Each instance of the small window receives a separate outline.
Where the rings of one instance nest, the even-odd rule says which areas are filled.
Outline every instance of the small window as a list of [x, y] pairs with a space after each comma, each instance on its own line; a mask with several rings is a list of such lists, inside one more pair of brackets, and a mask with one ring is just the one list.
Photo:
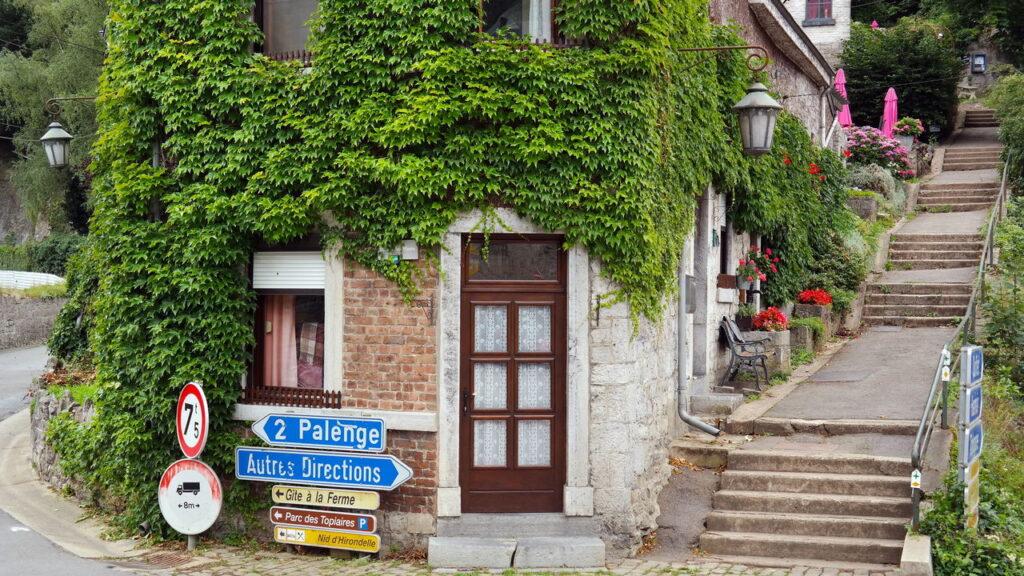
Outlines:
[[543, 42], [551, 42], [553, 37], [551, 0], [481, 0], [482, 15], [481, 32], [494, 35], [506, 30], [520, 36], [530, 36], [534, 41]]
[[252, 367], [245, 394], [247, 402], [257, 404], [334, 407], [340, 400], [340, 393], [331, 391], [325, 380], [326, 357], [333, 352], [326, 346], [327, 320], [325, 300], [326, 266], [321, 253], [302, 251], [268, 251], [254, 253], [252, 268], [252, 283], [257, 295], [257, 308], [255, 320], [255, 345]]
[[274, 60], [298, 60], [308, 65], [312, 56], [306, 47], [309, 34], [308, 23], [318, 6], [318, 0], [256, 0], [256, 20], [264, 33], [263, 54]]
[[812, 22], [830, 21], [834, 23], [832, 11], [832, 0], [807, 0], [806, 19]]

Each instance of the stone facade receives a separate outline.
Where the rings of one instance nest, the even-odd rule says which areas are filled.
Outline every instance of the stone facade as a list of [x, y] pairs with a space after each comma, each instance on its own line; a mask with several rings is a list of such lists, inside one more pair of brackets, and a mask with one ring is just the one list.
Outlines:
[[30, 416], [30, 440], [32, 449], [31, 456], [33, 465], [40, 478], [60, 493], [74, 493], [79, 500], [87, 501], [91, 499], [91, 493], [82, 488], [81, 484], [66, 476], [59, 466], [59, 457], [46, 440], [46, 433], [50, 420], [63, 413], [69, 413], [75, 422], [82, 423], [90, 421], [95, 414], [95, 408], [90, 400], [83, 406], [73, 401], [70, 391], [65, 391], [64, 396], [57, 398], [45, 389], [35, 391]]
[[49, 338], [56, 316], [67, 299], [48, 299], [26, 298], [0, 295], [0, 350], [25, 346], [42, 344]]
[[[620, 555], [639, 546], [643, 535], [658, 526], [655, 521], [659, 514], [657, 497], [670, 475], [667, 448], [671, 437], [675, 398], [674, 379], [676, 366], [674, 309], [670, 309], [659, 325], [643, 319], [636, 334], [627, 305], [620, 303], [604, 309], [590, 319], [591, 367], [591, 475], [594, 491], [594, 515], [606, 532], [601, 536], [609, 545], [611, 555]], [[600, 275], [600, 264], [591, 263], [591, 285], [594, 296], [612, 291], [615, 287]]]
[[[844, 42], [849, 38], [852, 20], [851, 15], [852, 2], [848, 0], [831, 0], [831, 19], [809, 19], [807, 8], [808, 0], [790, 0], [784, 4], [792, 15], [802, 26], [805, 33], [835, 68], [839, 66], [838, 56], [842, 51]], [[814, 5], [818, 0], [810, 0]]]

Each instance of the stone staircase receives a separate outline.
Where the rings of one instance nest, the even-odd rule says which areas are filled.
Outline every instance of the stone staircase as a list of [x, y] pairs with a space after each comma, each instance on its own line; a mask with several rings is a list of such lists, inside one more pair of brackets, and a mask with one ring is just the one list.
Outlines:
[[947, 149], [943, 161], [942, 170], [947, 172], [954, 171], [989, 169], [997, 169], [1002, 148], [997, 146], [985, 146], [983, 147], [952, 147]]
[[869, 285], [865, 303], [863, 321], [866, 325], [896, 325], [908, 327], [935, 327], [955, 325], [966, 312], [972, 288], [971, 284], [942, 284], [938, 283], [904, 284], [899, 283], [889, 284], [878, 283]]
[[999, 123], [995, 116], [994, 110], [986, 109], [966, 110], [965, 119], [965, 128], [984, 127], [998, 127]]
[[908, 480], [911, 470], [909, 458], [900, 458], [845, 454], [811, 455], [749, 450], [732, 450], [728, 458], [728, 468], [721, 476], [721, 488], [714, 496], [713, 511], [707, 518], [705, 531], [700, 538], [701, 551], [716, 555], [817, 560], [879, 564], [899, 564], [905, 534], [911, 511]]
[[988, 209], [994, 202], [998, 194], [1000, 185], [997, 181], [988, 183], [955, 183], [937, 184], [929, 183], [922, 185], [918, 199], [918, 209], [929, 212], [961, 212]]

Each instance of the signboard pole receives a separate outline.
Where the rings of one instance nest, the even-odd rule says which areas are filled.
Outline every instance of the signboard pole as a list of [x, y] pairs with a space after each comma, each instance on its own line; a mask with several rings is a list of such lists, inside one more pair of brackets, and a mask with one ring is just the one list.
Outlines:
[[984, 442], [984, 431], [982, 419], [983, 401], [983, 351], [981, 347], [964, 345], [961, 350], [960, 377], [959, 460], [958, 479], [965, 484], [964, 500], [965, 528], [969, 529], [976, 528], [978, 523], [980, 498], [980, 459]]

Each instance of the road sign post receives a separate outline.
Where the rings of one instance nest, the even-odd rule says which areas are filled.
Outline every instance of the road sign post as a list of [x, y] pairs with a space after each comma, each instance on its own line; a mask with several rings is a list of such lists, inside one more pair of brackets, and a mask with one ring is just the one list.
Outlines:
[[207, 440], [209, 425], [209, 413], [207, 401], [201, 385], [195, 381], [185, 385], [179, 396], [176, 413], [176, 426], [178, 442], [183, 452], [187, 458], [198, 458], [205, 446]]
[[318, 529], [340, 530], [367, 533], [372, 533], [376, 531], [376, 517], [372, 515], [358, 514], [303, 508], [297, 508], [281, 506], [273, 506], [270, 511], [270, 519], [273, 524]]
[[968, 529], [977, 527], [980, 501], [980, 460], [984, 443], [984, 432], [982, 419], [983, 407], [983, 393], [982, 384], [984, 368], [983, 349], [977, 346], [965, 346], [961, 350], [960, 370], [961, 374], [960, 391], [960, 440], [959, 447], [960, 455], [959, 478], [965, 484], [964, 501], [965, 525]]
[[203, 532], [212, 526], [219, 514], [222, 503], [222, 490], [220, 482], [213, 470], [201, 461], [190, 459], [185, 459], [174, 462], [166, 469], [161, 478], [158, 489], [158, 503], [163, 516], [170, 526], [180, 533], [192, 536]]
[[236, 459], [235, 474], [238, 479], [268, 482], [286, 482], [333, 488], [348, 488], [378, 490], [392, 490], [412, 477], [412, 470], [394, 456], [311, 451], [303, 451], [256, 447], [236, 447]]
[[384, 451], [386, 444], [386, 428], [382, 418], [331, 417], [288, 414], [270, 414], [253, 423], [252, 430], [256, 435], [272, 446], [300, 448], [338, 450], [379, 453]]
[[274, 485], [271, 492], [273, 501], [279, 504], [305, 505], [346, 509], [375, 510], [380, 507], [380, 495], [376, 492], [349, 490], [337, 490], [296, 486]]

